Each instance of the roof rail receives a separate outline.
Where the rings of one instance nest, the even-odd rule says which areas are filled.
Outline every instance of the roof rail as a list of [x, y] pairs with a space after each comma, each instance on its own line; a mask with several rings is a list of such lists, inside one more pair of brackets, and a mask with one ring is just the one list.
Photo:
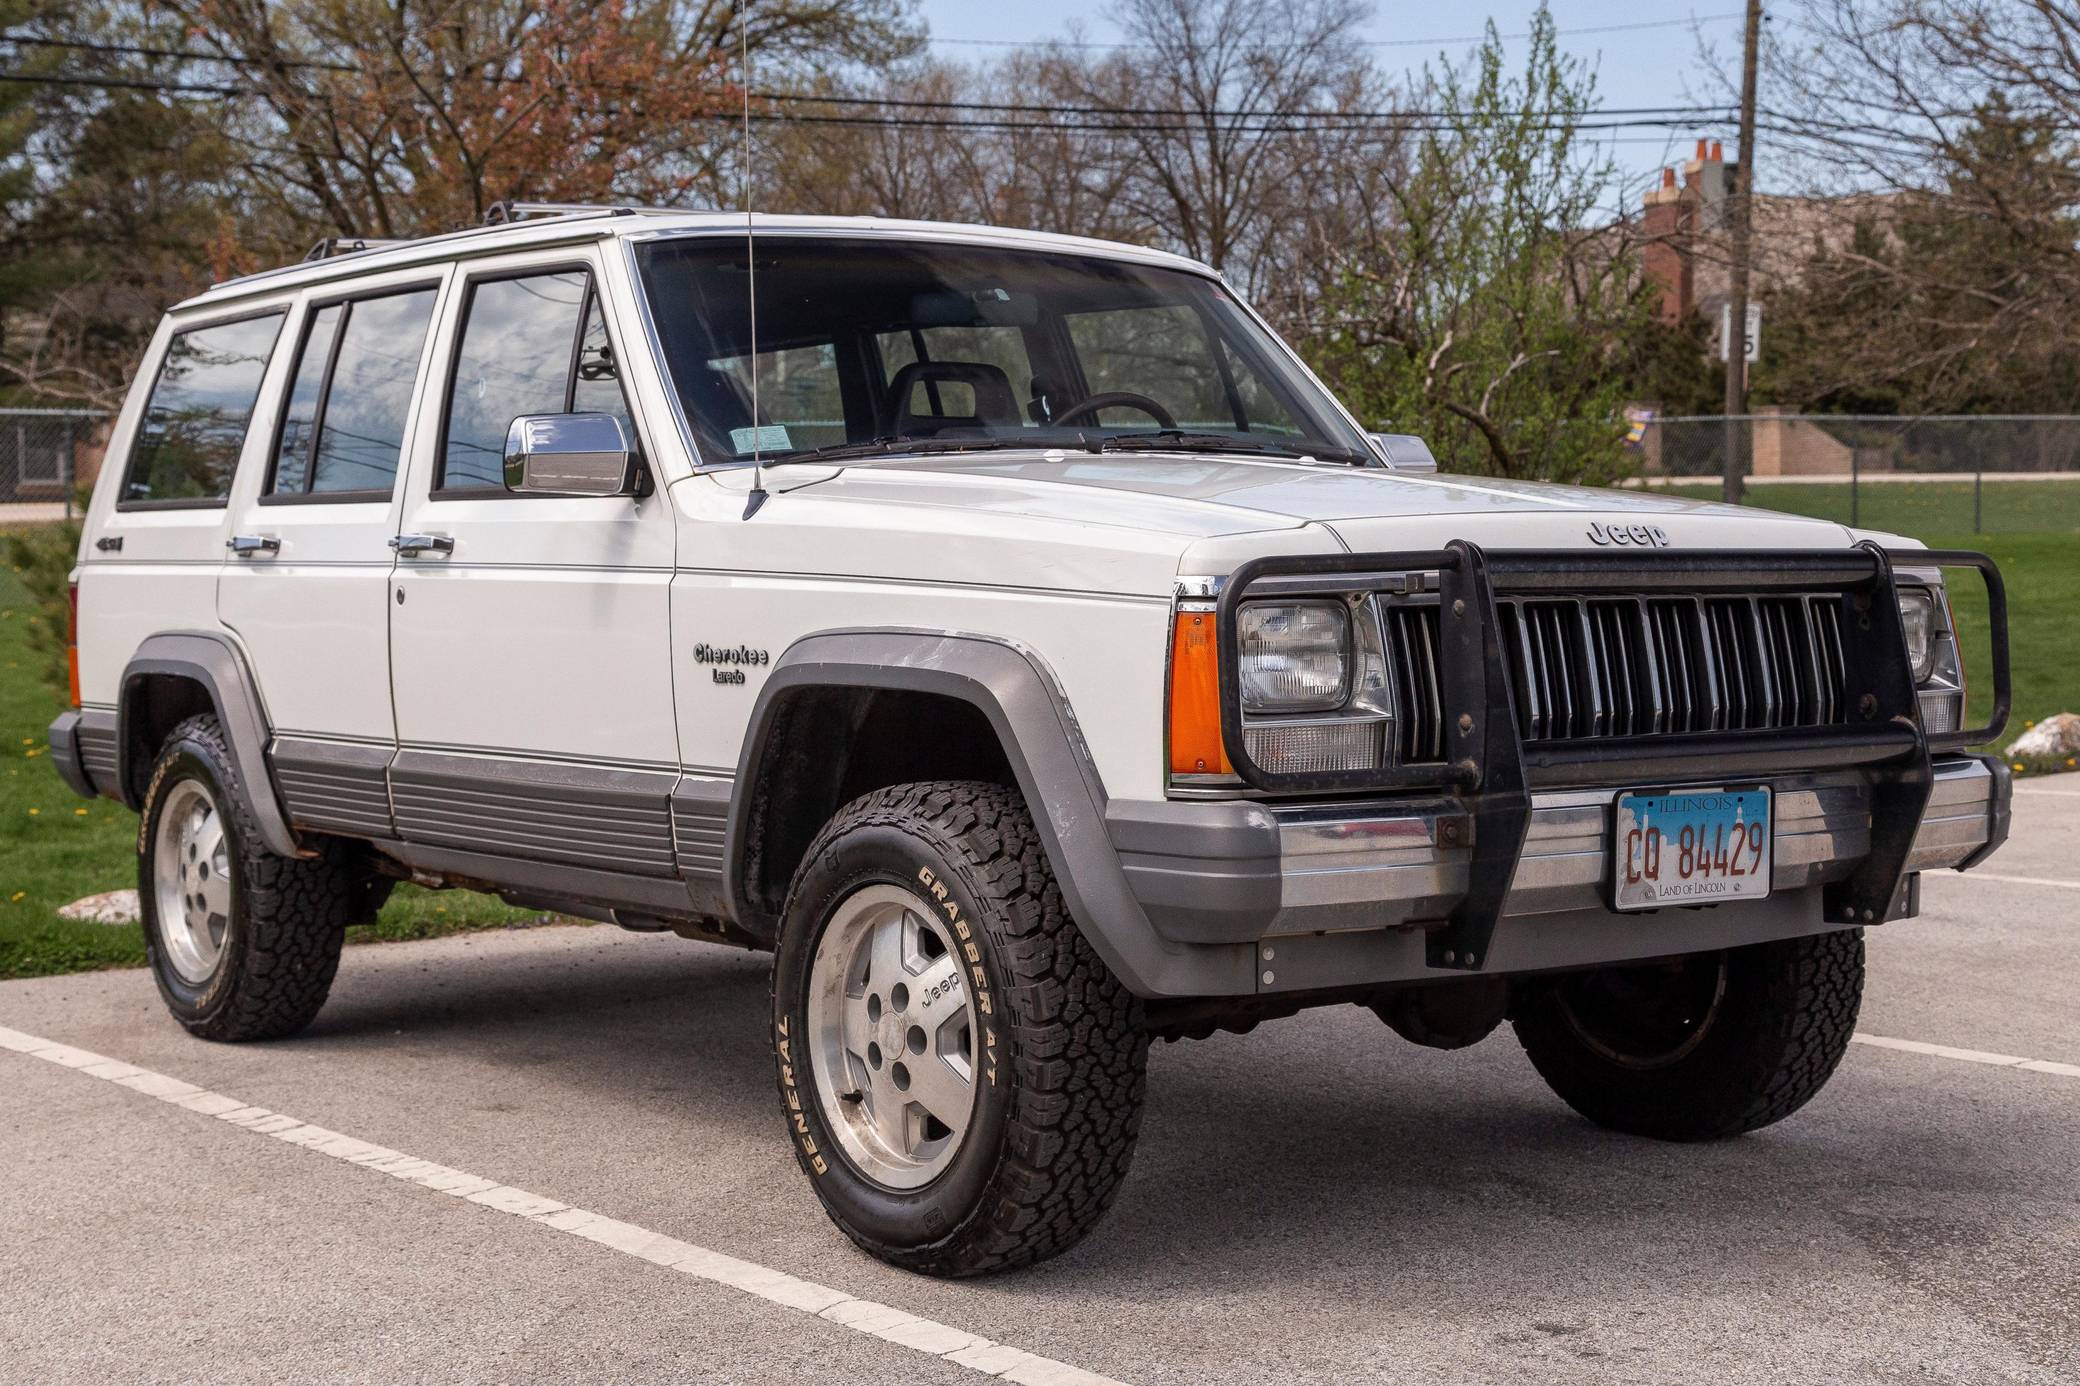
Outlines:
[[316, 242], [301, 259], [307, 263], [344, 255], [408, 244], [408, 240], [399, 238], [375, 238], [344, 236], [324, 238]]
[[509, 224], [531, 219], [567, 215], [595, 215], [666, 214], [690, 210], [685, 208], [631, 205], [622, 203], [528, 202], [508, 199], [496, 202], [485, 211], [484, 225], [491, 226]]

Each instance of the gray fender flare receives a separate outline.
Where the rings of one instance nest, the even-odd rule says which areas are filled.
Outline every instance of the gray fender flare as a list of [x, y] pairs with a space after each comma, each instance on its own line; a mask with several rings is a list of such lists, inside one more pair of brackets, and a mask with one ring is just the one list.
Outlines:
[[744, 915], [747, 832], [762, 763], [779, 707], [790, 690], [818, 687], [879, 688], [946, 695], [976, 707], [995, 731], [1028, 806], [1070, 913], [1096, 951], [1129, 989], [1144, 997], [1235, 994], [1253, 989], [1253, 949], [1180, 945], [1159, 936], [1130, 888], [1106, 825], [1107, 796], [1065, 696], [1043, 664], [1029, 651], [1003, 639], [967, 634], [901, 629], [847, 629], [803, 637], [778, 657], [754, 707], [741, 756], [725, 844], [725, 888], [738, 919]]
[[306, 856], [283, 812], [267, 754], [270, 733], [259, 691], [241, 652], [229, 638], [216, 632], [166, 632], [147, 637], [126, 666], [121, 683], [117, 740], [117, 779], [129, 808], [138, 809], [131, 790], [129, 721], [137, 683], [147, 675], [169, 675], [193, 680], [206, 690], [238, 766], [249, 810], [268, 848], [280, 856]]

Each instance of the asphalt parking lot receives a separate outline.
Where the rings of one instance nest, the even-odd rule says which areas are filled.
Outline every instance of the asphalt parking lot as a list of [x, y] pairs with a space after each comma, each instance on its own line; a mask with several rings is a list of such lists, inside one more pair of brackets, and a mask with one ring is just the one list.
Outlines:
[[821, 1216], [782, 1140], [766, 1044], [763, 958], [605, 928], [558, 928], [353, 949], [318, 1024], [292, 1042], [233, 1048], [189, 1040], [165, 1014], [143, 970], [0, 983], [0, 1380], [688, 1380], [722, 1382], [1198, 1382], [2073, 1382], [2080, 1367], [2080, 776], [2020, 787], [2015, 840], [1978, 875], [1928, 877], [1922, 919], [1874, 930], [1864, 1016], [1858, 1043], [1822, 1097], [1781, 1126], [1722, 1146], [1670, 1147], [1592, 1129], [1548, 1094], [1506, 1030], [1466, 1052], [1421, 1051], [1347, 1006], [1153, 1054], [1150, 1108], [1133, 1173], [1107, 1223], [1079, 1250], [1033, 1271], [958, 1285], [915, 1279], [859, 1255]]

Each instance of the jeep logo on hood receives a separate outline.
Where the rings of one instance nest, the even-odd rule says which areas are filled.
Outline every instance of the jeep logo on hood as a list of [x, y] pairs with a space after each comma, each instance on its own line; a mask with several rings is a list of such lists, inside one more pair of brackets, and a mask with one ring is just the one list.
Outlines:
[[1588, 538], [1597, 545], [1630, 545], [1646, 547], [1668, 547], [1671, 541], [1666, 531], [1658, 526], [1641, 524], [1630, 525], [1591, 523], [1587, 531]]

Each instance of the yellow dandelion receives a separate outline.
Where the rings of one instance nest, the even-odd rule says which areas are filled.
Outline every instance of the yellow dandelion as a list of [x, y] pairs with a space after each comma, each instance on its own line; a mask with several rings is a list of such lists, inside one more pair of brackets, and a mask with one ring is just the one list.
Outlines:
[[32, 807], [27, 810], [29, 816], [40, 816], [40, 808]]
[[10, 902], [18, 902], [25, 898], [26, 892], [22, 891], [15, 891], [10, 897]]
[[[2025, 770], [2025, 766], [2023, 762], [2018, 761], [2013, 763], [2012, 769], [2019, 772]], [[32, 814], [35, 811], [31, 810]]]
[[85, 808], [75, 808], [74, 815], [78, 817], [84, 817], [88, 816], [88, 810]]
[[26, 737], [22, 739], [22, 744], [26, 746], [33, 746], [35, 743], [33, 737]]

